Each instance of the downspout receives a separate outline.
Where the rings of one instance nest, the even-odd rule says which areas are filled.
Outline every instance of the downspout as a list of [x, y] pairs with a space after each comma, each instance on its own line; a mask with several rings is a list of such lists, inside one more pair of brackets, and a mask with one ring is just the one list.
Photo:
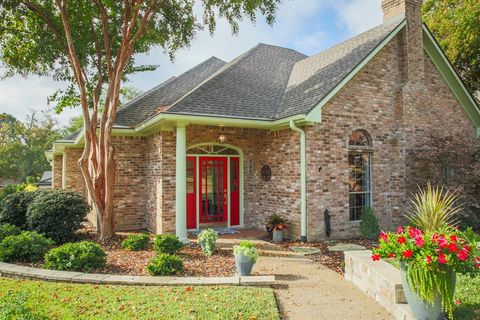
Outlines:
[[301, 242], [307, 242], [307, 217], [306, 194], [306, 140], [305, 131], [296, 126], [292, 119], [289, 123], [291, 130], [295, 131], [300, 133], [300, 167], [301, 175], [300, 180], [301, 188], [300, 192], [301, 192]]

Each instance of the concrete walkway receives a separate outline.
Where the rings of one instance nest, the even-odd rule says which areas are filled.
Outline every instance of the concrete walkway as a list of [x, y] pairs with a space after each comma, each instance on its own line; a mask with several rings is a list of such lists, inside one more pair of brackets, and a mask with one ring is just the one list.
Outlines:
[[284, 319], [301, 320], [313, 319], [317, 320], [348, 319], [394, 319], [390, 314], [372, 299], [366, 296], [351, 283], [346, 281], [337, 273], [307, 258], [299, 257], [279, 257], [261, 256], [255, 266], [253, 271], [262, 274], [274, 274], [276, 279], [275, 291], [279, 304]]

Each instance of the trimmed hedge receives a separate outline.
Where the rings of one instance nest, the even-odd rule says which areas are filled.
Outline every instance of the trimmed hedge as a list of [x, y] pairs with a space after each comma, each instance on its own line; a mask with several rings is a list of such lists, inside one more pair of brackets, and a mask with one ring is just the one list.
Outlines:
[[150, 242], [150, 239], [148, 234], [131, 234], [124, 240], [123, 240], [121, 244], [122, 248], [133, 251], [145, 250]]
[[44, 192], [45, 191], [36, 191], [32, 192], [22, 191], [23, 192], [18, 192], [7, 195], [3, 200], [2, 207], [0, 210], [0, 224], [11, 224], [23, 229], [27, 228], [26, 223], [26, 216], [29, 204], [34, 200], [36, 196]]
[[26, 231], [18, 235], [7, 236], [0, 243], [0, 261], [7, 262], [19, 261], [30, 262], [36, 262], [42, 260], [46, 252], [54, 245], [54, 241], [45, 237], [42, 235], [32, 231]]
[[150, 262], [147, 266], [146, 269], [149, 274], [153, 276], [162, 276], [175, 275], [183, 272], [183, 263], [182, 259], [178, 256], [173, 254], [164, 253], [160, 253], [155, 256]]
[[377, 239], [380, 233], [380, 229], [379, 225], [378, 220], [372, 207], [364, 207], [359, 228], [360, 235], [364, 238], [369, 239]]
[[183, 247], [183, 243], [174, 235], [170, 234], [163, 234], [161, 235], [157, 235], [153, 244], [154, 249], [159, 253], [175, 254], [176, 253]]
[[58, 243], [62, 243], [74, 239], [76, 231], [80, 228], [83, 221], [84, 221], [89, 210], [89, 206], [86, 200], [81, 194], [77, 192], [58, 190], [51, 191], [38, 194], [28, 207], [27, 216], [27, 224], [29, 229], [44, 234]]
[[83, 242], [72, 243], [68, 243], [53, 249], [46, 253], [44, 267], [48, 269], [75, 271], [89, 271], [104, 268], [106, 263], [106, 254], [102, 248], [96, 243], [88, 241], [81, 241]]
[[14, 225], [8, 224], [2, 224], [4, 225], [0, 225], [0, 242], [5, 238], [9, 236], [13, 236], [21, 234], [21, 229]]

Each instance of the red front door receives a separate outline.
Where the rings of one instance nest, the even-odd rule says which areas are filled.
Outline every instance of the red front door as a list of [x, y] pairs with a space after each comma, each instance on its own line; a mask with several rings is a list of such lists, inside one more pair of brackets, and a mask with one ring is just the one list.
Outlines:
[[219, 222], [224, 222], [228, 220], [227, 201], [227, 162], [228, 158], [224, 157], [199, 157], [200, 175], [200, 187], [199, 200], [200, 208], [199, 219], [200, 223]]

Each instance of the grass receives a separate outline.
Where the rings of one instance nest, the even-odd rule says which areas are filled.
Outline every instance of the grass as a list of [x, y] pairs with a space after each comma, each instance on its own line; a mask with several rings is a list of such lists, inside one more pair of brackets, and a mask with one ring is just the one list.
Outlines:
[[[460, 302], [460, 304], [456, 305], [454, 311], [454, 319], [471, 320], [476, 320], [480, 319], [480, 296], [479, 292], [480, 284], [480, 276], [473, 278], [465, 275], [457, 274], [457, 282], [456, 284], [454, 300]], [[384, 260], [389, 263], [398, 269], [400, 268], [399, 262], [391, 259]]]
[[195, 319], [279, 319], [275, 298], [272, 290], [268, 288], [234, 287], [221, 286], [217, 287], [159, 287], [117, 286], [78, 284], [70, 284], [0, 278], [0, 302], [9, 292], [26, 296], [26, 305], [36, 314], [46, 316], [50, 319]]

